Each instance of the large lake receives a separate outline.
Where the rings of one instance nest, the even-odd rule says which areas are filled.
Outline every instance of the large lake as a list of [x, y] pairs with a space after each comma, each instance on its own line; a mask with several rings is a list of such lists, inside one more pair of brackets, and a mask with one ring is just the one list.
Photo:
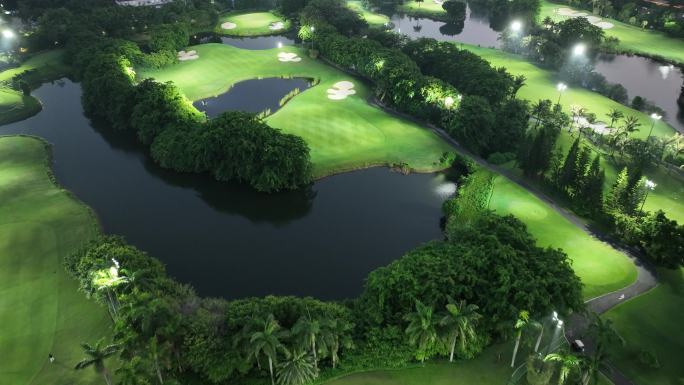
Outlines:
[[66, 81], [45, 85], [33, 93], [42, 101], [44, 109], [40, 114], [24, 121], [0, 127], [0, 134], [29, 134], [43, 137], [53, 145], [55, 177], [62, 185], [95, 210], [106, 233], [123, 235], [132, 243], [164, 262], [170, 274], [182, 282], [192, 284], [201, 295], [232, 298], [272, 294], [285, 295], [308, 295], [326, 299], [338, 299], [356, 296], [362, 291], [364, 279], [371, 270], [387, 264], [421, 243], [440, 237], [441, 202], [454, 190], [454, 183], [441, 174], [414, 174], [406, 176], [381, 167], [329, 177], [317, 182], [308, 190], [270, 195], [260, 194], [242, 185], [216, 182], [206, 175], [185, 175], [161, 169], [152, 162], [147, 153], [129, 134], [105, 128], [94, 128], [82, 112], [80, 85]]

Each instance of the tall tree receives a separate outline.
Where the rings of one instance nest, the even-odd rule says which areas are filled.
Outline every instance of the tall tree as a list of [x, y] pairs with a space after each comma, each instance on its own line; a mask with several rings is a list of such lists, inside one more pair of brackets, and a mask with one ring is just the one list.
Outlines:
[[278, 351], [287, 351], [281, 341], [286, 334], [272, 314], [262, 318], [257, 318], [253, 320], [253, 324], [254, 330], [251, 334], [249, 340], [252, 355], [258, 361], [259, 357], [263, 355], [268, 359], [271, 384], [275, 385], [274, 372], [274, 363], [277, 363]]
[[457, 342], [460, 342], [461, 350], [465, 350], [468, 341], [476, 337], [475, 324], [482, 316], [476, 311], [479, 309], [477, 305], [471, 304], [467, 304], [465, 300], [455, 301], [451, 297], [446, 307], [446, 311], [440, 321], [440, 326], [444, 328], [444, 335], [446, 343], [450, 350], [449, 360], [453, 363], [454, 353]]
[[410, 344], [416, 346], [416, 358], [423, 362], [427, 357], [435, 346], [437, 342], [437, 328], [439, 320], [435, 317], [434, 312], [432, 307], [424, 304], [417, 300], [415, 303], [415, 311], [408, 314], [403, 318], [408, 321], [408, 325], [405, 331], [408, 337]]
[[301, 316], [292, 328], [292, 333], [298, 340], [301, 344], [303, 346], [310, 350], [312, 354], [314, 365], [317, 369], [317, 363], [318, 359], [317, 352], [317, 340], [323, 331], [320, 320], [316, 318], [312, 318], [309, 313], [305, 316]]
[[86, 368], [92, 366], [98, 374], [102, 375], [107, 385], [111, 385], [112, 383], [107, 369], [105, 365], [105, 360], [119, 351], [119, 346], [114, 344], [104, 345], [104, 340], [98, 340], [94, 346], [87, 343], [82, 343], [81, 345], [87, 357], [78, 362], [75, 367], [76, 370], [81, 370]]
[[620, 119], [624, 117], [624, 116], [623, 112], [617, 109], [613, 108], [605, 115], [610, 119], [610, 123], [609, 128], [613, 128], [616, 122]]
[[557, 185], [561, 190], [566, 191], [572, 186], [573, 181], [576, 177], [577, 173], [577, 160], [579, 155], [580, 145], [580, 140], [578, 137], [573, 143], [565, 158], [558, 177]]
[[583, 207], [587, 208], [590, 213], [595, 214], [600, 213], [603, 208], [603, 187], [605, 179], [605, 173], [600, 164], [600, 157], [598, 154], [594, 159], [585, 177], [581, 192], [581, 199]]
[[579, 370], [582, 364], [581, 359], [574, 355], [564, 352], [560, 352], [558, 353], [552, 353], [546, 356], [543, 360], [550, 362], [554, 362], [558, 364], [559, 368], [558, 385], [563, 385], [568, 379], [573, 370]]
[[321, 336], [325, 340], [325, 343], [329, 350], [333, 368], [336, 368], [339, 358], [339, 352], [341, 348], [350, 348], [353, 343], [349, 333], [353, 330], [353, 325], [344, 319], [336, 318], [329, 318], [324, 321], [323, 327], [326, 332]]

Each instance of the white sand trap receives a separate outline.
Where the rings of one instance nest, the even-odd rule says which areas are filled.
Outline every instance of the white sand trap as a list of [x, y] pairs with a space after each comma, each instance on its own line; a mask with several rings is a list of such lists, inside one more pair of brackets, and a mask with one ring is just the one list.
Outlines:
[[576, 123], [577, 121], [576, 127], [585, 127], [589, 128], [595, 132], [603, 135], [611, 133], [611, 129], [607, 127], [607, 124], [599, 121], [592, 124], [586, 118], [582, 117], [577, 117]]
[[272, 30], [280, 30], [284, 28], [284, 23], [280, 21], [269, 24], [269, 29]]
[[281, 52], [278, 55], [278, 60], [282, 62], [300, 62], [301, 58], [295, 53]]
[[348, 96], [356, 94], [356, 91], [353, 89], [354, 85], [351, 81], [341, 81], [334, 84], [333, 87], [327, 90], [328, 98], [332, 100], [342, 100], [347, 98]]
[[185, 51], [179, 51], [177, 57], [179, 61], [183, 61], [194, 60], [199, 59], [199, 56], [195, 50], [192, 50], [187, 52]]
[[588, 17], [589, 15], [588, 13], [582, 12], [576, 12], [571, 16], [576, 17]]
[[445, 2], [444, 1], [438, 0], [433, 0], [435, 4], [441, 5]]
[[225, 23], [221, 24], [221, 28], [224, 29], [229, 30], [234, 29], [238, 26], [234, 23], [230, 22], [223, 22]]
[[602, 19], [600, 17], [592, 16], [588, 16], [586, 17], [589, 22], [593, 24], [601, 21]]
[[594, 24], [596, 26], [603, 29], [612, 29], [614, 26], [614, 24], [609, 22], [602, 21]]
[[573, 16], [575, 13], [575, 11], [569, 8], [557, 8], [554, 12], [562, 16]]

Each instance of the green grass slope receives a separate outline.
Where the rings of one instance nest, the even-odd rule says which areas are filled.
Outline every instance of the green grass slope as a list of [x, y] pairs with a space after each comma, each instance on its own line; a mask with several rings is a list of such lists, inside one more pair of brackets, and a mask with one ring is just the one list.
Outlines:
[[[612, 19], [605, 19], [614, 25], [613, 28], [605, 30], [607, 36], [617, 37], [620, 41], [619, 48], [625, 51], [644, 54], [648, 56], [659, 56], [671, 61], [684, 64], [684, 40], [670, 37], [661, 32], [648, 30], [643, 30], [639, 27], [628, 24]], [[568, 17], [559, 15], [554, 11], [559, 8], [568, 8], [587, 13], [591, 12], [580, 10], [564, 4], [557, 4], [542, 0], [539, 20], [543, 20], [546, 17], [550, 17], [558, 22]]]
[[62, 50], [55, 50], [35, 55], [27, 60], [20, 66], [0, 72], [0, 125], [22, 120], [34, 115], [41, 110], [41, 104], [37, 99], [31, 96], [25, 96], [20, 92], [9, 87], [9, 83], [13, 77], [29, 70], [39, 70], [34, 77], [38, 80], [44, 80], [57, 78], [62, 76], [68, 72], [68, 68], [63, 62], [63, 56], [64, 54]]
[[[48, 157], [46, 144], [38, 139], [26, 137], [0, 137], [0, 144], [0, 221], [0, 326], [0, 382], [13, 385], [44, 384], [92, 384], [101, 382], [93, 371], [76, 372], [73, 367], [83, 356], [79, 344], [84, 341], [93, 341], [107, 335], [110, 324], [106, 311], [77, 291], [77, 283], [67, 275], [62, 265], [63, 258], [76, 250], [83, 243], [97, 234], [98, 228], [88, 209], [54, 184], [50, 177], [47, 161]], [[57, 360], [51, 364], [47, 361], [50, 352]]]
[[[666, 271], [661, 269], [659, 276], [662, 282], [658, 287], [609, 311], [604, 317], [613, 320], [617, 329], [626, 342], [626, 348], [616, 351], [615, 365], [638, 385], [678, 385], [684, 382], [684, 367], [682, 363], [681, 355], [684, 350], [684, 335], [682, 335], [682, 322], [684, 318], [684, 269]], [[660, 364], [660, 368], [653, 368], [642, 363], [639, 359], [639, 354], [643, 349], [655, 353]]]
[[583, 295], [586, 300], [627, 286], [636, 280], [636, 270], [632, 262], [622, 253], [616, 250], [606, 243], [590, 236], [565, 218], [531, 193], [518, 185], [503, 177], [497, 177], [490, 204], [490, 208], [501, 214], [511, 214], [523, 221], [542, 247], [551, 247], [563, 249], [571, 259], [573, 268], [584, 284]]
[[[289, 21], [270, 12], [251, 12], [233, 12], [225, 14], [220, 17], [216, 31], [224, 35], [241, 36], [259, 36], [283, 33], [289, 29], [291, 25]], [[284, 28], [277, 30], [272, 30], [268, 27], [274, 22], [284, 22]], [[236, 24], [236, 28], [232, 29], [223, 29], [220, 25], [226, 22], [230, 22]]]
[[347, 6], [351, 9], [355, 11], [360, 14], [361, 18], [367, 21], [370, 26], [381, 26], [390, 21], [389, 17], [383, 14], [377, 13], [370, 11], [365, 8], [360, 0], [351, 0], [347, 2]]
[[[304, 77], [320, 79], [320, 83], [296, 96], [266, 120], [270, 125], [284, 131], [304, 138], [310, 147], [315, 176], [319, 177], [370, 166], [403, 163], [418, 171], [431, 171], [441, 168], [437, 163], [442, 153], [450, 150], [450, 146], [429, 130], [417, 124], [395, 117], [368, 103], [368, 99], [372, 98], [372, 90], [358, 79], [321, 62], [308, 58], [305, 50], [295, 47], [266, 50], [245, 50], [221, 44], [209, 44], [192, 47], [200, 56], [199, 60], [185, 62], [158, 70], [139, 70], [139, 77], [153, 77], [160, 81], [173, 81], [192, 101], [224, 93], [234, 84], [242, 80], [271, 77]], [[344, 80], [353, 81], [357, 93], [342, 100], [327, 99], [328, 91], [335, 83]], [[303, 59], [299, 62], [280, 62], [277, 57], [279, 52], [295, 52]]]

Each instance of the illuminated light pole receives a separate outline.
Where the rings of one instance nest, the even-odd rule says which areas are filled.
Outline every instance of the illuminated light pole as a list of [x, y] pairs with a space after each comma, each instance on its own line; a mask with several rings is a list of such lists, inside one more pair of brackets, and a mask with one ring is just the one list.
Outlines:
[[650, 116], [652, 119], [652, 125], [651, 127], [648, 135], [646, 141], [648, 141], [652, 134], [652, 132], [657, 121], [658, 121], [663, 118], [662, 117], [662, 116], [656, 113], [652, 113]]
[[313, 39], [315, 28], [316, 27], [312, 26], [310, 27], [311, 35], [311, 48], [313, 51]]
[[646, 193], [643, 199], [642, 204], [640, 210], [643, 214], [643, 208], [645, 204], [647, 198], [650, 191], [652, 191], [657, 187], [656, 183], [648, 179], [646, 179], [645, 183]]
[[3, 37], [7, 39], [11, 39], [15, 37], [15, 33], [12, 30], [6, 29], [2, 31], [2, 33]]
[[557, 88], [559, 95], [558, 99], [557, 104], [560, 105], [561, 97], [563, 93], [567, 88], [567, 85], [561, 82], [562, 83], [558, 83]]
[[517, 20], [514, 20], [510, 25], [510, 30], [515, 33], [517, 34], [518, 33], [522, 30], [523, 25], [521, 21]]

